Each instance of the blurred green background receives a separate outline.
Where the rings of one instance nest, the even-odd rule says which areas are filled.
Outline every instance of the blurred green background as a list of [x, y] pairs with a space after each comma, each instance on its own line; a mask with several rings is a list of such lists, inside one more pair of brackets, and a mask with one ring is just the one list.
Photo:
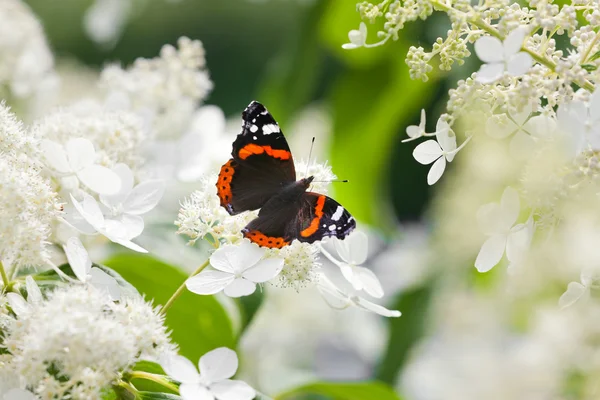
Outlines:
[[[74, 58], [98, 70], [106, 63], [116, 61], [126, 65], [141, 57], [155, 57], [165, 43], [175, 44], [180, 35], [201, 40], [205, 46], [208, 66], [215, 88], [206, 103], [220, 106], [229, 117], [237, 117], [249, 102], [255, 99], [265, 104], [286, 132], [292, 118], [307, 106], [315, 103], [327, 109], [334, 125], [329, 147], [329, 163], [340, 178], [349, 179], [351, 183], [335, 186], [335, 197], [363, 223], [367, 223], [390, 235], [398, 233], [399, 223], [424, 219], [433, 190], [426, 183], [428, 168], [417, 163], [411, 155], [416, 143], [402, 144], [407, 126], [419, 123], [421, 108], [427, 111], [427, 131], [433, 132], [438, 117], [444, 110], [449, 90], [457, 80], [470, 74], [477, 65], [467, 65], [451, 73], [443, 73], [435, 67], [428, 82], [411, 81], [404, 60], [410, 45], [421, 46], [428, 50], [436, 37], [444, 35], [449, 23], [444, 15], [435, 15], [425, 22], [419, 21], [406, 27], [398, 41], [370, 49], [343, 50], [340, 46], [348, 41], [347, 31], [358, 28], [360, 19], [353, 2], [334, 0], [315, 1], [285, 0], [255, 1], [232, 0], [212, 1], [185, 0], [177, 2], [136, 0], [134, 14], [117, 44], [110, 48], [100, 47], [85, 36], [81, 17], [92, 2], [88, 0], [27, 0], [44, 25], [51, 45], [57, 57]], [[377, 369], [377, 378], [392, 385], [411, 348], [423, 333], [429, 296], [434, 283], [428, 282], [423, 286], [401, 293], [390, 308], [403, 310], [403, 317], [389, 321], [390, 336], [386, 354]], [[186, 276], [170, 270], [173, 278], [171, 286], [176, 287]], [[188, 301], [206, 302], [198, 308], [213, 307], [212, 300], [203, 300], [190, 295]], [[376, 42], [375, 27], [371, 26], [368, 42]], [[143, 271], [152, 261], [133, 262]], [[197, 357], [207, 349], [195, 348], [192, 355]], [[118, 261], [106, 264], [119, 270]], [[148, 288], [161, 284], [147, 281]], [[136, 281], [135, 277], [124, 274], [127, 279]], [[183, 335], [178, 341], [185, 348]], [[147, 284], [138, 279], [138, 286]], [[306, 142], [312, 137], [307, 131]], [[172, 327], [178, 323], [170, 321]]]

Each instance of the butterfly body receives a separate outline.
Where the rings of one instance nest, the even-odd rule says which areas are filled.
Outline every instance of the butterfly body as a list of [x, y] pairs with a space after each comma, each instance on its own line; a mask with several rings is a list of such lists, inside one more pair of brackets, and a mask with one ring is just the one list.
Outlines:
[[355, 228], [356, 222], [349, 212], [334, 200], [324, 195], [307, 191], [315, 177], [310, 176], [297, 181], [292, 155], [286, 140], [278, 125], [262, 104], [254, 101], [243, 112], [242, 130], [233, 143], [232, 158], [222, 166], [216, 186], [221, 205], [232, 215], [246, 211], [260, 209], [258, 217], [250, 222], [242, 231], [245, 237], [261, 246], [273, 248], [280, 248], [289, 244], [294, 240], [311, 243], [329, 236], [335, 236], [342, 239]]

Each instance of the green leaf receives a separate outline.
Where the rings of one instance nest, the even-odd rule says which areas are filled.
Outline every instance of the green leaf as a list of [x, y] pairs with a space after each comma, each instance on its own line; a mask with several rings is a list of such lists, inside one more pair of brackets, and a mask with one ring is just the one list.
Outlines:
[[292, 399], [300, 395], [310, 395], [308, 394], [321, 395], [336, 400], [401, 400], [391, 387], [383, 383], [375, 381], [369, 381], [367, 382], [353, 382], [349, 383], [339, 382], [316, 382], [299, 387], [275, 396], [275, 400], [279, 400]]
[[154, 392], [144, 391], [143, 391], [138, 393], [137, 399], [142, 400], [179, 400], [183, 399], [180, 396], [172, 394]]
[[599, 58], [600, 58], [600, 51], [598, 51], [592, 55], [588, 60], [590, 62], [595, 60]]
[[148, 372], [150, 373], [164, 375], [165, 373], [163, 369], [160, 365], [160, 364], [153, 362], [144, 360], [136, 363], [130, 370]]
[[595, 71], [597, 68], [598, 67], [592, 64], [585, 64], [581, 66], [583, 67], [582, 68], [589, 72]]
[[[166, 318], [166, 324], [172, 331], [172, 338], [180, 347], [180, 353], [196, 363], [201, 355], [218, 347], [225, 346], [233, 349], [236, 345], [236, 339], [231, 322], [226, 311], [213, 296], [202, 296], [194, 294], [185, 290], [168, 311]], [[117, 271], [129, 282], [145, 295], [147, 300], [153, 300], [155, 304], [165, 304], [170, 297], [187, 279], [187, 275], [180, 270], [146, 255], [130, 254], [122, 254], [109, 259], [105, 264]]]
[[392, 308], [404, 311], [402, 317], [398, 318], [388, 319], [390, 330], [387, 347], [384, 358], [381, 363], [377, 374], [377, 378], [389, 384], [393, 384], [400, 370], [404, 364], [409, 351], [414, 345], [423, 336], [431, 296], [432, 286], [427, 286], [418, 288], [402, 293]]

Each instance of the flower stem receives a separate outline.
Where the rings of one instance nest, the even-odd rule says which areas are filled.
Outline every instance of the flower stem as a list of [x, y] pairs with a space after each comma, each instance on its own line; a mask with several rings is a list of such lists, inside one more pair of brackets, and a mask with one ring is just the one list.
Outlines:
[[[181, 285], [173, 294], [161, 309], [160, 312], [163, 316], [166, 312], [172, 305], [177, 298], [182, 294], [185, 289], [185, 280]], [[196, 275], [199, 273], [209, 265], [209, 258], [203, 264], [198, 267], [195, 271], [190, 274], [188, 278]]]
[[4, 288], [7, 288], [9, 285], [9, 280], [6, 273], [5, 269], [2, 262], [0, 260], [0, 273], [2, 280]]
[[132, 371], [126, 374], [128, 380], [137, 379], [142, 379], [151, 381], [156, 383], [176, 393], [179, 393], [179, 390], [177, 386], [169, 381], [167, 378], [161, 375], [146, 372], [142, 371]]

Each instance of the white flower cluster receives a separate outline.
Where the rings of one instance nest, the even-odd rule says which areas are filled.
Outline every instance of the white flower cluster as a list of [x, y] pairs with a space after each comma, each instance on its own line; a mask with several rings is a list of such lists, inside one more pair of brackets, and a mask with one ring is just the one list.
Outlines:
[[49, 247], [52, 225], [60, 214], [60, 205], [57, 193], [52, 190], [49, 180], [41, 175], [41, 166], [35, 158], [40, 141], [24, 128], [23, 124], [17, 120], [5, 105], [0, 104], [0, 262], [13, 271], [21, 267], [47, 265], [50, 257]]
[[0, 376], [17, 373], [22, 390], [26, 388], [43, 398], [70, 398], [77, 399], [100, 398], [100, 394], [119, 378], [120, 374], [140, 359], [158, 359], [161, 355], [174, 353], [176, 349], [171, 343], [163, 318], [153, 306], [139, 298], [127, 298], [118, 303], [113, 302], [106, 291], [96, 289], [92, 286], [68, 286], [49, 293], [46, 300], [40, 297], [35, 301], [31, 301], [32, 293], [28, 294], [28, 307], [14, 312], [18, 315], [4, 331], [4, 345], [11, 356], [4, 359], [0, 367]]

